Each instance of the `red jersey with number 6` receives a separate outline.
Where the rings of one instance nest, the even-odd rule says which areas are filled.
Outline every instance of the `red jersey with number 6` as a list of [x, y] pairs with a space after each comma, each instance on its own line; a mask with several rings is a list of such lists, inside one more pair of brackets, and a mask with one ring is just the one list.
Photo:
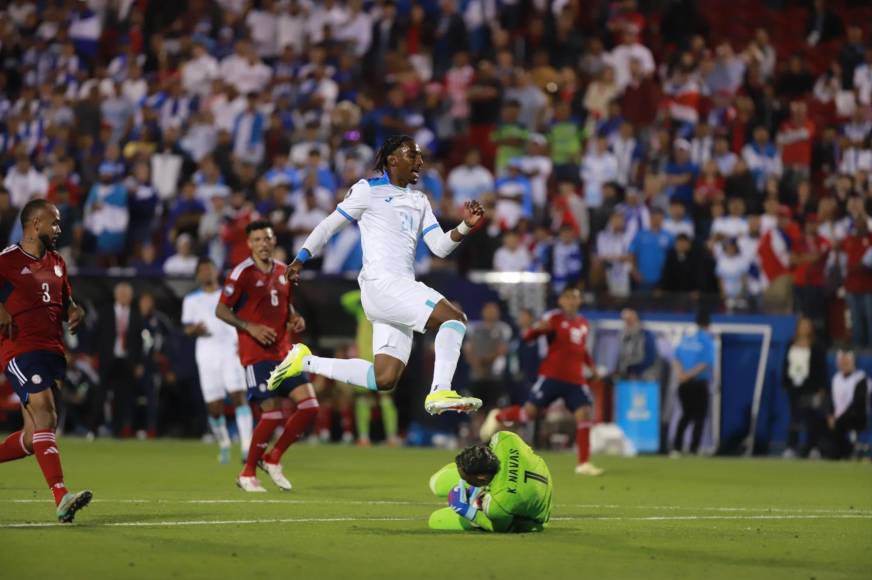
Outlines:
[[4, 369], [9, 360], [24, 353], [36, 351], [47, 351], [64, 355], [63, 332], [63, 322], [66, 318], [66, 311], [72, 293], [64, 260], [58, 253], [47, 250], [41, 259], [26, 253], [18, 244], [8, 247], [0, 253], [0, 301], [12, 317], [13, 325], [12, 338], [6, 333], [0, 333], [0, 363]]
[[589, 326], [587, 320], [580, 314], [573, 317], [566, 317], [560, 309], [546, 313], [543, 317], [544, 329], [531, 329], [525, 332], [523, 337], [525, 341], [530, 341], [542, 335], [546, 336], [549, 344], [547, 355], [540, 365], [539, 374], [546, 378], [582, 385], [586, 383], [583, 370], [585, 366], [593, 369], [593, 361], [587, 349], [586, 342], [589, 332]]
[[233, 310], [239, 318], [248, 322], [262, 324], [273, 329], [276, 334], [276, 340], [269, 346], [262, 345], [247, 332], [238, 329], [240, 362], [245, 366], [267, 361], [281, 361], [290, 349], [290, 340], [286, 326], [288, 320], [291, 295], [291, 288], [285, 275], [286, 265], [274, 261], [271, 272], [264, 272], [258, 268], [252, 258], [247, 258], [234, 268], [225, 283], [220, 302]]

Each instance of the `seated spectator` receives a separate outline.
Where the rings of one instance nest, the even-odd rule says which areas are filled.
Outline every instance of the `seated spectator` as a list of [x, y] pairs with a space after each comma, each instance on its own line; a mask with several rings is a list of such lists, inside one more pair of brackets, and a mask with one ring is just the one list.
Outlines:
[[[790, 421], [788, 429], [787, 446], [783, 454], [784, 458], [807, 457], [812, 450], [820, 451], [819, 447], [824, 429], [824, 404], [827, 388], [827, 372], [826, 351], [815, 339], [813, 321], [804, 317], [798, 320], [795, 335], [788, 348], [783, 365], [783, 385], [790, 403]], [[806, 437], [804, 444], [800, 448], [800, 438], [804, 433]]]
[[531, 266], [531, 257], [527, 249], [521, 243], [520, 237], [516, 231], [510, 230], [505, 233], [503, 237], [503, 243], [494, 255], [493, 270], [500, 272], [519, 272], [528, 271]]
[[623, 380], [635, 380], [650, 381], [659, 379], [658, 351], [655, 338], [653, 333], [643, 329], [638, 313], [632, 309], [625, 309], [620, 312], [623, 326], [618, 336], [618, 356], [614, 372], [615, 378]]
[[630, 293], [630, 276], [633, 258], [630, 249], [631, 238], [627, 235], [623, 214], [615, 212], [609, 222], [607, 229], [599, 233], [597, 237], [595, 256], [593, 263], [595, 277], [599, 283], [604, 279], [609, 294], [616, 297], [627, 297]]
[[850, 458], [853, 453], [857, 440], [857, 434], [865, 430], [868, 424], [869, 394], [869, 380], [864, 371], [856, 369], [855, 353], [849, 351], [840, 351], [837, 356], [837, 372], [832, 380], [829, 395], [829, 412], [827, 423], [830, 430], [829, 441], [824, 455], [832, 459]]
[[632, 275], [640, 290], [650, 291], [657, 287], [660, 282], [668, 253], [674, 242], [674, 236], [663, 228], [663, 211], [656, 207], [651, 213], [650, 227], [637, 231], [630, 245], [630, 251], [633, 255], [634, 262]]
[[492, 173], [481, 164], [481, 155], [478, 149], [470, 147], [465, 154], [464, 163], [452, 169], [448, 176], [447, 183], [448, 189], [452, 195], [454, 204], [460, 206], [470, 200], [480, 200], [482, 195], [494, 190], [494, 179]]
[[193, 238], [188, 234], [183, 233], [178, 236], [175, 241], [175, 247], [176, 253], [172, 255], [164, 262], [163, 269], [164, 273], [169, 276], [179, 276], [192, 277], [195, 272], [199, 258], [193, 251]]

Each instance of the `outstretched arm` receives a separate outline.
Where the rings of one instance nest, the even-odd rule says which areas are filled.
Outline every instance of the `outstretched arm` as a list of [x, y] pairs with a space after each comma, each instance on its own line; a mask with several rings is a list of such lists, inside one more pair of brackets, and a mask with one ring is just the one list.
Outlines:
[[443, 258], [450, 254], [470, 231], [477, 225], [484, 215], [484, 209], [478, 201], [469, 201], [464, 204], [464, 214], [463, 221], [454, 229], [449, 232], [444, 232], [439, 225], [429, 205], [427, 207], [423, 225], [422, 236], [429, 249], [438, 257]]

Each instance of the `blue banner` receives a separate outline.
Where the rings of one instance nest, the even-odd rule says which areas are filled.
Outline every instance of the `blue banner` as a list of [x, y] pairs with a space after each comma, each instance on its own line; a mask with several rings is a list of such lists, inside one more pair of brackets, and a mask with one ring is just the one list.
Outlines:
[[657, 382], [627, 381], [621, 381], [616, 384], [615, 401], [616, 422], [640, 453], [657, 453], [660, 446], [660, 390]]

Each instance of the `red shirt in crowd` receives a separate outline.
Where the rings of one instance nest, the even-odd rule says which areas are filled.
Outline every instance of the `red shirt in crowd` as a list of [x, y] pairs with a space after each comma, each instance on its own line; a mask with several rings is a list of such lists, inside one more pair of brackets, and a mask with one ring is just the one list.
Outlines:
[[796, 265], [793, 272], [795, 285], [807, 287], [823, 287], [825, 279], [825, 267], [828, 255], [831, 248], [830, 242], [820, 235], [816, 234], [813, 236], [804, 236], [797, 240], [794, 248], [794, 252], [801, 255], [815, 252], [819, 254], [819, 258], [813, 262], [806, 262]]
[[847, 237], [843, 242], [842, 249], [846, 256], [846, 274], [844, 285], [846, 291], [853, 294], [872, 293], [872, 269], [863, 264], [863, 258], [872, 248], [872, 232], [862, 235], [855, 234]]
[[540, 366], [539, 373], [542, 377], [580, 385], [586, 383], [583, 371], [584, 367], [594, 368], [593, 360], [586, 347], [586, 341], [589, 334], [589, 326], [587, 320], [580, 314], [573, 317], [566, 317], [562, 311], [556, 310], [545, 314], [543, 318], [545, 329], [534, 328], [525, 332], [523, 338], [526, 342], [543, 335], [547, 336], [549, 345], [547, 355]]
[[809, 120], [798, 123], [792, 120], [788, 120], [783, 123], [777, 136], [777, 141], [781, 148], [782, 161], [784, 166], [798, 166], [809, 167], [811, 163], [812, 143], [815, 133], [815, 124]]

